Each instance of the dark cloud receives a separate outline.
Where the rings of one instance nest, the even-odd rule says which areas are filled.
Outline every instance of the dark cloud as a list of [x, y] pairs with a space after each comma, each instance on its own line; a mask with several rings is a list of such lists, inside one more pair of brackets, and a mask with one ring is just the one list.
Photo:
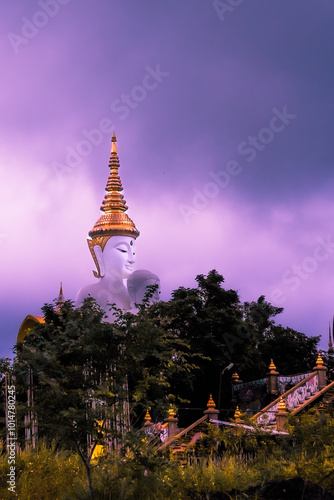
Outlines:
[[[2, 339], [2, 353], [7, 354], [15, 339], [19, 323], [29, 313], [39, 314], [42, 303], [54, 299], [62, 279], [67, 296], [74, 298], [77, 290], [92, 279], [90, 258], [84, 237], [98, 216], [108, 172], [107, 164], [112, 130], [117, 132], [123, 184], [131, 215], [140, 227], [139, 266], [150, 267], [162, 278], [165, 299], [178, 285], [194, 286], [194, 277], [215, 267], [226, 276], [227, 285], [239, 290], [244, 300], [255, 300], [262, 292], [269, 296], [278, 287], [285, 297], [283, 322], [309, 334], [326, 332], [328, 319], [332, 314], [332, 254], [304, 278], [296, 291], [281, 279], [295, 265], [309, 265], [319, 238], [331, 236], [333, 165], [333, 6], [330, 1], [294, 0], [241, 2], [220, 19], [211, 1], [136, 2], [83, 1], [61, 4], [56, 0], [28, 3], [21, 1], [3, 7], [0, 23], [2, 40], [1, 108], [0, 133], [1, 196], [0, 237], [2, 321], [6, 334]], [[272, 121], [274, 115], [285, 111], [296, 116], [278, 132]], [[230, 161], [238, 162], [238, 173], [226, 175]], [[187, 220], [180, 206], [186, 205], [193, 211]]]

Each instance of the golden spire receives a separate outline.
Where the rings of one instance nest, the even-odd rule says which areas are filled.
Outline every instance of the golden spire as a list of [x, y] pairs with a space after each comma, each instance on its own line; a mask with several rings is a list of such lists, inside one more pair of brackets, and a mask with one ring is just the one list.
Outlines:
[[99, 245], [103, 250], [108, 240], [112, 236], [129, 236], [137, 239], [140, 233], [133, 222], [125, 212], [128, 208], [125, 202], [124, 197], [121, 193], [123, 189], [118, 170], [120, 165], [117, 150], [115, 132], [111, 138], [112, 146], [110, 158], [109, 162], [110, 172], [106, 187], [106, 193], [101, 208], [103, 213], [95, 224], [93, 228], [89, 233], [90, 239], [87, 240], [92, 256], [99, 272], [94, 272], [95, 277], [100, 277], [100, 272], [97, 260], [94, 251], [94, 246]]
[[144, 425], [146, 426], [150, 426], [152, 424], [151, 419], [151, 418], [148, 408], [144, 417], [145, 423]]
[[239, 420], [240, 420], [241, 414], [240, 409], [239, 411], [239, 406], [237, 406], [234, 414], [234, 419]]
[[234, 372], [232, 376], [232, 379], [234, 383], [238, 381], [239, 381], [239, 376], [237, 372]]
[[56, 311], [59, 312], [62, 305], [65, 301], [64, 295], [63, 294], [62, 283], [61, 281], [59, 295], [57, 299], [56, 300]]
[[208, 409], [212, 409], [216, 407], [216, 406], [212, 397], [212, 395], [211, 393], [208, 401], [207, 406]]
[[276, 371], [276, 367], [273, 361], [273, 359], [271, 359], [271, 362], [268, 368], [270, 371]]
[[172, 405], [170, 405], [170, 407], [168, 411], [169, 418], [175, 418], [176, 414], [176, 412]]
[[320, 352], [319, 350], [318, 356], [316, 361], [316, 365], [319, 366], [325, 365], [324, 364], [324, 362], [320, 354]]
[[277, 410], [281, 412], [284, 411], [288, 410], [287, 409], [286, 405], [283, 399], [282, 398], [281, 396], [278, 404]]

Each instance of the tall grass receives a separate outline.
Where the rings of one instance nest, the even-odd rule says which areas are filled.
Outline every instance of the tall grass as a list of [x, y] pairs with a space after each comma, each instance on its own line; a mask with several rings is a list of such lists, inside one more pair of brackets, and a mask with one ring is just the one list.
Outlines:
[[[137, 453], [130, 452], [122, 456], [116, 453], [102, 458], [94, 463], [92, 473], [95, 496], [96, 500], [190, 500], [209, 499], [214, 492], [229, 493], [231, 499], [235, 498], [238, 491], [244, 491], [251, 486], [260, 485], [271, 479], [277, 480], [293, 478], [298, 475], [321, 485], [334, 492], [334, 464], [333, 447], [328, 447], [323, 455], [313, 454], [300, 450], [290, 450], [290, 455], [278, 448], [269, 454], [260, 452], [253, 459], [242, 453], [238, 455], [226, 453], [219, 458], [204, 458], [196, 463], [183, 466], [174, 460], [167, 460], [156, 456], [153, 452], [142, 447]], [[17, 497], [21, 500], [84, 500], [88, 498], [86, 474], [79, 458], [74, 454], [41, 444], [38, 450], [24, 451], [17, 457], [16, 469], [17, 475]], [[15, 495], [7, 490], [7, 480], [8, 466], [6, 454], [0, 457], [0, 498], [4, 500], [15, 498]]]
[[[64, 498], [78, 498], [72, 494], [84, 495], [86, 490], [86, 475], [81, 463], [79, 457], [69, 452], [61, 450], [56, 450], [55, 446], [46, 446], [42, 441], [37, 450], [23, 451], [16, 456], [16, 489], [17, 497], [21, 500], [56, 500]], [[13, 492], [8, 491], [7, 476], [9, 469], [7, 455], [2, 455], [0, 459], [0, 497], [2, 500], [13, 499], [15, 496]]]

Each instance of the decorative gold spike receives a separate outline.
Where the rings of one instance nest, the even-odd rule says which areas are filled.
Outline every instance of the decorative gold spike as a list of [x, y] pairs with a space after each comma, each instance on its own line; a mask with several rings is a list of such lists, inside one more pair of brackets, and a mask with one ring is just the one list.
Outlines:
[[116, 143], [117, 141], [115, 132], [114, 132], [111, 140], [112, 144], [112, 151], [110, 152], [114, 153], [117, 153], [117, 147]]
[[316, 361], [316, 365], [319, 366], [320, 366], [324, 365], [324, 362], [320, 354], [320, 353], [319, 351], [318, 356]]
[[144, 417], [145, 422], [144, 425], [146, 426], [150, 426], [152, 424], [151, 417], [149, 411], [149, 410], [148, 408]]
[[62, 284], [62, 282], [61, 281], [59, 295], [57, 299], [56, 300], [56, 311], [59, 312], [61, 308], [61, 307], [65, 301], [63, 293]]
[[144, 418], [146, 422], [147, 421], [150, 421], [151, 419], [151, 417], [148, 408], [147, 410]]
[[287, 408], [285, 403], [283, 399], [282, 398], [281, 396], [279, 402], [277, 409], [279, 410], [277, 411], [286, 411]]
[[106, 244], [111, 236], [129, 236], [137, 239], [140, 234], [134, 223], [125, 212], [128, 208], [125, 202], [124, 197], [121, 193], [123, 189], [118, 170], [120, 165], [117, 150], [115, 132], [112, 137], [112, 148], [109, 162], [110, 172], [106, 187], [106, 193], [100, 209], [103, 213], [95, 224], [93, 228], [89, 233], [88, 245], [97, 269], [94, 274], [97, 278], [101, 278], [99, 266], [94, 251], [94, 246], [99, 245], [104, 250]]
[[241, 413], [239, 409], [239, 406], [237, 406], [234, 414], [234, 419], [238, 420], [240, 419], [242, 414]]
[[237, 372], [234, 372], [232, 376], [232, 380], [235, 382], [239, 381], [239, 376]]
[[168, 414], [170, 418], [175, 418], [176, 412], [174, 408], [173, 408], [171, 404], [170, 407], [168, 411]]
[[212, 397], [212, 395], [211, 393], [207, 404], [207, 408], [210, 409], [214, 409], [216, 406], [214, 401]]
[[268, 368], [270, 371], [276, 371], [276, 367], [273, 361], [273, 359], [271, 359], [271, 362]]

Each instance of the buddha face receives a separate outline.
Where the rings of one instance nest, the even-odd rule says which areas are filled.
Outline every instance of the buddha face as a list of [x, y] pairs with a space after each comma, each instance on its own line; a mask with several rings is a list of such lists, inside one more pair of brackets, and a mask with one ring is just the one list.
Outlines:
[[102, 253], [103, 266], [104, 270], [104, 276], [121, 279], [125, 279], [133, 272], [133, 268], [135, 261], [135, 240], [133, 237], [125, 236], [112, 236], [108, 241]]

